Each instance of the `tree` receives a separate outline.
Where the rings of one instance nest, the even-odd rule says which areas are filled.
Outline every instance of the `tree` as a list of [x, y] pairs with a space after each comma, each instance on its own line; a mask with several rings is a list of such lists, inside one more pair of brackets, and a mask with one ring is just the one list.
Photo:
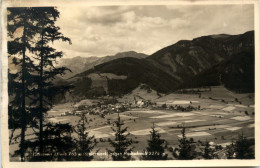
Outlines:
[[254, 159], [254, 152], [252, 148], [250, 147], [254, 145], [254, 143], [253, 143], [244, 136], [243, 133], [240, 135], [239, 135], [238, 139], [235, 144], [234, 149], [234, 151], [236, 155], [236, 159]]
[[[39, 125], [40, 132], [39, 136], [40, 142], [40, 154], [43, 150], [43, 115], [52, 105], [51, 100], [58, 89], [53, 86], [51, 82], [57, 74], [62, 74], [67, 69], [63, 67], [57, 68], [54, 66], [58, 57], [62, 57], [62, 52], [57, 52], [54, 48], [50, 47], [50, 42], [53, 42], [57, 40], [68, 41], [71, 43], [69, 38], [63, 36], [59, 31], [59, 27], [55, 26], [55, 20], [59, 17], [59, 13], [56, 8], [52, 7], [30, 7], [26, 8], [8, 8], [8, 34], [10, 38], [8, 42], [8, 52], [12, 59], [13, 64], [17, 67], [18, 71], [15, 76], [13, 75], [9, 75], [12, 80], [10, 83], [13, 91], [10, 91], [9, 96], [13, 94], [14, 98], [9, 103], [10, 120], [11, 122], [15, 121], [19, 113], [19, 127], [21, 127], [21, 135], [20, 149], [21, 161], [24, 161], [24, 155], [25, 151], [24, 148], [26, 125], [30, 123], [32, 127], [38, 128], [34, 119], [38, 118], [40, 123]], [[13, 132], [15, 130], [13, 126]]]
[[254, 144], [254, 142], [249, 140], [245, 137], [244, 138], [243, 132], [242, 134], [238, 136], [238, 140], [233, 143], [229, 145], [225, 148], [227, 159], [235, 159], [233, 158], [240, 159], [254, 159], [254, 152], [252, 148], [251, 148]]
[[166, 104], [162, 104], [162, 106], [161, 107], [165, 109], [166, 107], [167, 109], [167, 105]]
[[192, 145], [192, 140], [188, 140], [186, 137], [185, 132], [185, 128], [183, 128], [181, 132], [182, 133], [182, 137], [183, 138], [179, 139], [178, 138], [179, 144], [178, 152], [179, 151], [178, 159], [183, 160], [191, 160], [195, 157], [194, 154], [195, 153], [194, 148], [193, 150], [191, 143]]
[[118, 114], [118, 120], [114, 123], [116, 124], [116, 128], [115, 130], [112, 126], [111, 128], [115, 133], [115, 139], [114, 141], [110, 139], [109, 141], [111, 146], [115, 149], [111, 150], [108, 150], [108, 153], [112, 155], [112, 159], [116, 161], [120, 161], [129, 160], [131, 159], [131, 155], [130, 154], [133, 148], [129, 147], [133, 142], [132, 139], [127, 138], [127, 137], [129, 134], [130, 133], [126, 134], [127, 128], [128, 127], [122, 128], [123, 127], [121, 126], [125, 124], [120, 120], [119, 111]]
[[39, 120], [39, 127], [40, 153], [43, 153], [44, 144], [43, 143], [43, 123], [44, 119], [43, 115], [51, 108], [52, 104], [52, 98], [56, 95], [58, 91], [66, 88], [59, 87], [55, 87], [51, 81], [58, 75], [62, 75], [68, 69], [64, 67], [55, 67], [55, 62], [56, 64], [57, 58], [63, 57], [63, 52], [59, 52], [52, 48], [50, 44], [57, 40], [61, 40], [65, 42], [69, 42], [71, 45], [71, 40], [63, 35], [60, 31], [59, 27], [55, 25], [56, 20], [60, 14], [56, 8], [52, 7], [41, 7], [39, 8], [34, 8], [34, 13], [33, 17], [38, 21], [36, 25], [38, 29], [38, 38], [36, 42], [35, 46], [33, 50], [35, 54], [35, 58], [39, 63], [35, 67], [35, 72], [37, 72], [37, 77], [35, 78], [38, 87], [34, 91], [34, 96], [38, 97], [33, 101], [36, 106], [33, 110]]
[[210, 146], [209, 142], [207, 140], [205, 146], [203, 156], [205, 159], [214, 159], [215, 155], [214, 154], [214, 149], [211, 149]]
[[[64, 123], [66, 124], [57, 123], [55, 124], [49, 123], [44, 127], [43, 134], [43, 139], [44, 147], [42, 153], [40, 153], [40, 145], [39, 147], [40, 142], [38, 138], [34, 141], [26, 141], [25, 146], [28, 152], [28, 160], [33, 161], [54, 161], [73, 160], [74, 158], [72, 154], [75, 148], [75, 141], [74, 143], [73, 138], [71, 135], [73, 132], [73, 128], [70, 124]], [[39, 136], [39, 132], [35, 133]]]
[[[21, 128], [21, 126], [19, 120], [19, 112], [18, 107], [14, 105], [13, 107], [11, 103], [9, 103], [8, 108], [8, 129], [11, 129], [11, 133], [9, 139], [9, 146], [12, 142], [12, 138], [13, 140], [14, 133], [16, 129]], [[13, 74], [9, 72], [11, 70], [8, 70], [8, 92], [9, 96], [11, 96], [15, 95], [15, 93], [17, 86], [15, 86], [16, 82], [14, 82], [15, 78], [17, 78], [18, 74]], [[10, 102], [14, 103], [14, 100]]]
[[164, 148], [163, 143], [164, 145], [165, 140], [160, 138], [160, 134], [155, 130], [154, 123], [150, 132], [150, 139], [148, 141], [148, 146], [145, 151], [145, 155], [142, 156], [142, 159], [145, 160], [166, 160], [168, 155], [164, 154]]
[[96, 142], [93, 142], [94, 136], [89, 137], [88, 134], [86, 125], [88, 121], [87, 122], [86, 114], [84, 113], [82, 113], [80, 117], [80, 119], [77, 124], [75, 129], [74, 129], [77, 134], [78, 138], [78, 139], [74, 140], [76, 141], [76, 148], [77, 158], [75, 159], [82, 161], [89, 161], [93, 159], [93, 156], [90, 155], [91, 150], [93, 150], [93, 149], [96, 144]]
[[9, 113], [13, 121], [17, 121], [18, 115], [19, 113], [19, 122], [16, 126], [21, 127], [20, 142], [20, 147], [19, 151], [21, 159], [21, 161], [24, 161], [25, 148], [24, 148], [26, 125], [28, 124], [27, 120], [28, 112], [28, 108], [26, 105], [26, 101], [29, 97], [30, 88], [33, 84], [32, 78], [34, 69], [33, 61], [31, 59], [28, 54], [28, 52], [32, 52], [32, 41], [36, 34], [37, 30], [35, 24], [36, 20], [32, 17], [34, 13], [33, 8], [25, 7], [27, 8], [8, 8], [8, 19], [7, 24], [8, 35], [10, 40], [8, 40], [8, 52], [9, 56], [12, 56], [12, 62], [15, 66], [18, 69], [14, 76], [9, 73], [9, 77], [12, 79], [9, 84], [11, 84], [12, 91], [9, 92], [9, 96], [13, 96], [13, 99], [9, 103], [9, 107], [11, 106]]

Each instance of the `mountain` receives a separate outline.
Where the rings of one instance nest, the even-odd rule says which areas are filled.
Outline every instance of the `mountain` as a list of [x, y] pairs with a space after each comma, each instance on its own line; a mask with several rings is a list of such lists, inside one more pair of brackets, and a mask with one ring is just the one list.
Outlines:
[[231, 55], [244, 51], [249, 51], [254, 50], [254, 32], [250, 31], [240, 35], [216, 35], [204, 36], [194, 39], [190, 41], [186, 40], [182, 40], [170, 46], [164, 48], [156, 52], [149, 57], [146, 58], [150, 63], [166, 72], [170, 75], [176, 78], [181, 82], [183, 82], [191, 77], [200, 73], [205, 70], [211, 68], [212, 66], [230, 58]]
[[100, 59], [96, 61], [94, 66], [93, 67], [100, 64], [114, 60], [120, 58], [124, 58], [129, 57], [133, 58], [142, 59], [148, 57], [148, 55], [142, 53], [138, 53], [134, 51], [130, 51], [126, 52], [123, 52], [115, 54], [117, 55], [109, 56], [101, 57]]
[[138, 53], [134, 51], [130, 51], [126, 52], [122, 52], [115, 55], [110, 56], [98, 57], [93, 56], [91, 57], [82, 57], [78, 56], [73, 58], [67, 59], [61, 59], [59, 63], [59, 66], [63, 66], [68, 68], [73, 72], [66, 72], [66, 74], [61, 77], [65, 79], [66, 79], [71, 77], [77, 74], [85, 71], [92, 68], [97, 65], [114, 60], [120, 58], [130, 57], [139, 59], [146, 58], [148, 55], [142, 53]]
[[182, 40], [174, 44], [164, 48], [145, 58], [141, 59], [126, 57], [116, 59], [99, 64], [88, 70], [71, 77], [68, 81], [70, 84], [75, 86], [72, 92], [75, 96], [91, 97], [95, 96], [99, 96], [107, 94], [114, 95], [121, 95], [129, 93], [141, 84], [146, 84], [154, 90], [161, 93], [168, 93], [178, 89], [190, 87], [217, 85], [224, 85], [229, 89], [238, 92], [254, 92], [254, 32], [250, 31], [239, 35], [212, 35], [199, 37], [192, 40]]
[[255, 72], [254, 73], [255, 68], [254, 63], [255, 63], [254, 58], [254, 52], [243, 51], [243, 52], [238, 53], [234, 54], [228, 59], [224, 61], [217, 64], [209, 69], [205, 70], [201, 73], [193, 77], [179, 85], [179, 88], [188, 88], [206, 86], [214, 86], [223, 85], [230, 90], [240, 93], [246, 92], [247, 93], [251, 93], [255, 92], [255, 82], [254, 78]]
[[68, 68], [72, 71], [70, 72], [68, 71], [67, 70], [65, 75], [59, 77], [66, 79], [74, 75], [82, 72], [86, 70], [88, 70], [84, 67], [88, 64], [90, 64], [98, 60], [100, 58], [98, 57], [93, 57], [95, 56], [90, 57], [86, 57], [76, 56], [78, 57], [68, 58], [66, 59], [62, 58], [59, 62], [58, 66], [63, 66]]
[[114, 95], [123, 95], [130, 92], [134, 89], [139, 86], [140, 83], [144, 83], [148, 85], [153, 89], [159, 92], [167, 92], [171, 90], [175, 90], [173, 86], [178, 86], [176, 80], [166, 73], [159, 69], [149, 64], [145, 59], [140, 59], [128, 57], [116, 59], [96, 66], [93, 69], [86, 71], [69, 79], [70, 83], [75, 86], [72, 95], [91, 97], [98, 96], [107, 95], [105, 94]]

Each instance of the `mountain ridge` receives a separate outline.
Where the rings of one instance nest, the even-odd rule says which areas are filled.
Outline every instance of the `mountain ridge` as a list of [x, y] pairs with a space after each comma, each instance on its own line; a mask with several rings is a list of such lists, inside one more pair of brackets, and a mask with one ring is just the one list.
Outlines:
[[[214, 73], [213, 77], [209, 78], [213, 84], [220, 85], [214, 81], [216, 81], [217, 75], [219, 73], [223, 75], [222, 83], [230, 90], [240, 92], [254, 91], [255, 90], [250, 88], [254, 87], [254, 78], [251, 74], [247, 79], [246, 74], [253, 73], [252, 68], [254, 71], [254, 59], [251, 59], [254, 54], [254, 31], [250, 31], [243, 34], [237, 35], [224, 35], [210, 37], [212, 35], [199, 37], [192, 40], [181, 40], [174, 44], [163, 48], [150, 56], [141, 59], [126, 57], [115, 59], [99, 64], [88, 70], [71, 77], [69, 81], [73, 84], [77, 85], [83, 81], [88, 81], [87, 87], [82, 86], [80, 90], [75, 86], [74, 91], [79, 94], [88, 93], [90, 90], [92, 95], [99, 89], [101, 94], [118, 95], [122, 95], [130, 92], [142, 83], [151, 87], [152, 89], [162, 93], [170, 93], [177, 89], [184, 87], [195, 87], [198, 83], [195, 78], [203, 80], [199, 84], [201, 86], [209, 85], [210, 82], [203, 79], [211, 75], [210, 73]], [[101, 88], [104, 86], [97, 86], [98, 81], [93, 81], [90, 77], [90, 75], [111, 74], [124, 76], [124, 79], [102, 79], [107, 89]], [[231, 85], [235, 82], [248, 82], [251, 84], [245, 85]], [[236, 73], [236, 69], [240, 69], [247, 73]], [[243, 61], [247, 62], [249, 66], [243, 66]], [[218, 68], [218, 71], [214, 71], [214, 67]], [[228, 80], [233, 75], [236, 77]], [[185, 82], [190, 84], [188, 85], [184, 85]], [[224, 72], [228, 70], [228, 74]]]
[[[182, 40], [172, 45], [163, 48], [154, 53], [150, 56], [146, 58], [152, 63], [161, 69], [173, 76], [179, 78], [182, 82], [180, 75], [189, 77], [191, 73], [195, 75], [205, 69], [209, 68], [212, 64], [216, 64], [222, 61], [227, 58], [232, 54], [237, 53], [241, 51], [248, 50], [253, 47], [254, 41], [254, 31], [250, 31], [240, 35], [231, 35], [226, 39], [223, 40], [215, 39], [209, 36], [204, 36], [196, 38], [192, 40]], [[175, 71], [179, 71], [178, 73], [174, 73]], [[243, 45], [240, 48], [239, 45]]]
[[134, 51], [127, 51], [125, 52], [120, 52], [114, 55], [106, 56], [102, 57], [98, 57], [94, 56], [88, 57], [77, 56], [72, 58], [61, 59], [59, 65], [57, 66], [64, 66], [69, 68], [73, 72], [66, 72], [66, 74], [61, 78], [65, 79], [69, 78], [77, 74], [92, 68], [97, 65], [120, 58], [129, 57], [139, 58], [141, 59], [147, 57], [148, 55], [142, 53], [138, 53]]

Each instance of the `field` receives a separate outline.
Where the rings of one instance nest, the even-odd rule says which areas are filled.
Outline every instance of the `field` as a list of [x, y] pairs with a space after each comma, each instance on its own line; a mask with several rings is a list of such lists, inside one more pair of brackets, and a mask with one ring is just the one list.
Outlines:
[[[152, 101], [163, 104], [171, 105], [192, 106], [196, 107], [200, 106], [200, 109], [187, 112], [183, 112], [175, 110], [165, 109], [155, 110], [147, 108], [133, 108], [127, 111], [120, 113], [120, 117], [124, 123], [124, 127], [128, 127], [129, 137], [139, 142], [134, 145], [134, 152], [142, 152], [147, 145], [151, 128], [153, 124], [160, 134], [162, 138], [166, 140], [169, 146], [176, 147], [178, 146], [178, 140], [181, 136], [181, 131], [182, 127], [186, 127], [186, 136], [195, 140], [193, 141], [208, 141], [215, 145], [221, 145], [224, 147], [238, 138], [238, 134], [243, 133], [248, 139], [254, 139], [254, 94], [236, 94], [228, 91], [222, 87], [213, 87], [211, 91], [206, 91], [202, 93], [200, 98], [197, 94], [171, 94], [152, 100]], [[93, 135], [97, 139], [98, 143], [94, 150], [100, 149], [99, 152], [104, 152], [111, 147], [107, 141], [108, 138], [114, 139], [114, 137], [112, 129], [114, 121], [117, 121], [117, 113], [107, 115], [103, 118], [98, 115], [88, 115], [89, 125], [88, 124], [89, 135]], [[48, 113], [56, 117], [48, 119], [53, 122], [60, 122], [64, 123], [68, 122], [75, 126], [79, 118], [78, 116], [60, 116], [59, 114], [73, 109], [73, 105], [69, 103], [57, 105]], [[10, 145], [10, 151], [12, 154], [14, 150], [18, 148], [18, 144], [16, 143]], [[108, 156], [96, 156], [95, 160], [109, 160]], [[27, 138], [34, 138], [31, 134], [33, 133], [31, 129], [27, 129]], [[173, 157], [167, 150], [170, 158]], [[18, 129], [15, 133], [16, 134], [20, 133]], [[17, 158], [12, 158], [12, 160], [17, 160]], [[100, 138], [102, 138], [102, 142], [100, 142]], [[138, 159], [136, 155], [134, 159]]]

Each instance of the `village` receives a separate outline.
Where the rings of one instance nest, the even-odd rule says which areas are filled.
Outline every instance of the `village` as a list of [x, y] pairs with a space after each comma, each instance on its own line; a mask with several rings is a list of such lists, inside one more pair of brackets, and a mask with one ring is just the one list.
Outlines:
[[[81, 112], [89, 115], [99, 115], [103, 117], [108, 114], [112, 114], [116, 112], [121, 112], [128, 111], [132, 109], [140, 108], [154, 110], [173, 110], [185, 112], [195, 110], [200, 110], [200, 106], [199, 104], [196, 108], [192, 106], [192, 101], [190, 101], [188, 106], [174, 105], [175, 106], [167, 104], [171, 101], [161, 102], [153, 102], [150, 100], [146, 100], [142, 98], [141, 99], [139, 95], [139, 100], [136, 100], [138, 99], [134, 97], [134, 101], [131, 102], [127, 101], [123, 102], [119, 102], [114, 98], [106, 99], [102, 98], [94, 100], [88, 99], [90, 100], [83, 100], [76, 104], [72, 105], [73, 109], [74, 110], [69, 110], [59, 114], [61, 116], [68, 116], [72, 115], [76, 116], [80, 116]], [[56, 116], [58, 115], [53, 115], [49, 114], [46, 118], [51, 118]]]

